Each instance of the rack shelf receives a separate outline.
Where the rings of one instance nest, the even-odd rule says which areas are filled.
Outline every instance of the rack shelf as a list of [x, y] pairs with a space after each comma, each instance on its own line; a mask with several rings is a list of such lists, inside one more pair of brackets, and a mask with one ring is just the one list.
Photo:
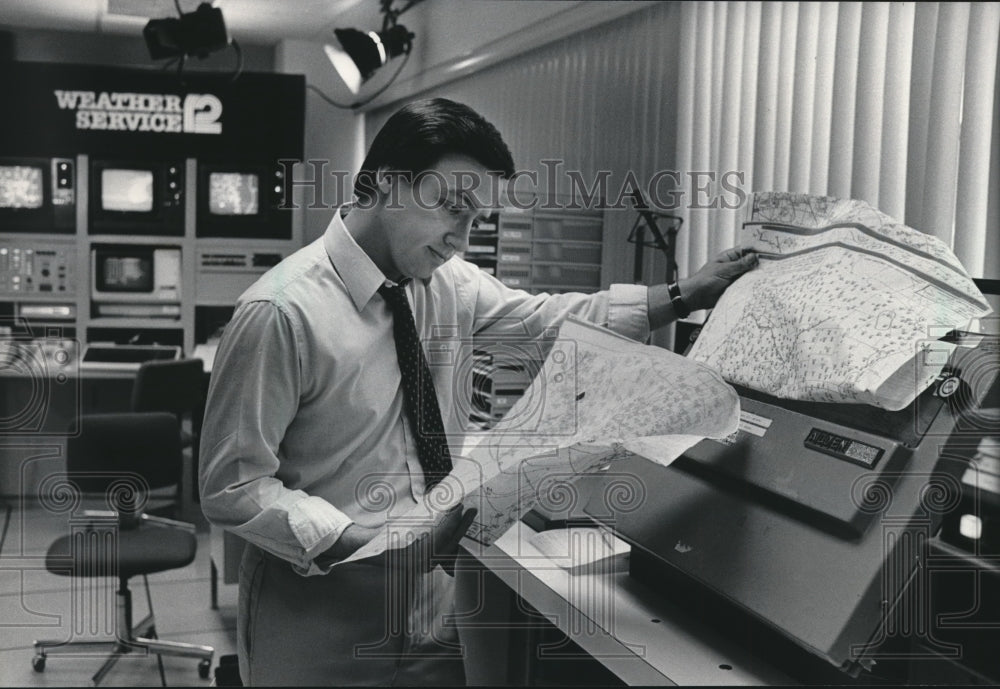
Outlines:
[[[468, 251], [464, 257], [496, 277], [508, 287], [534, 292], [593, 292], [601, 289], [603, 276], [603, 240], [604, 220], [602, 211], [569, 209], [565, 210], [506, 210], [493, 215], [470, 236], [470, 246], [495, 246], [495, 253]], [[473, 408], [469, 416], [470, 428], [487, 429], [507, 412], [530, 384], [539, 364], [506, 366], [501, 372], [485, 347], [476, 366], [477, 370], [473, 386]]]

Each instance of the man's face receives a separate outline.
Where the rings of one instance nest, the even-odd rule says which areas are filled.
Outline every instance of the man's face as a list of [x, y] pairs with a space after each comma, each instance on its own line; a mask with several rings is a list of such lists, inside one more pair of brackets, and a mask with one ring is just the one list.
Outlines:
[[450, 155], [444, 157], [431, 169], [408, 180], [402, 177], [389, 178], [385, 183], [388, 191], [380, 212], [381, 225], [385, 233], [390, 267], [404, 277], [425, 279], [456, 253], [467, 250], [470, 231], [497, 207], [501, 181], [480, 164], [465, 156]]

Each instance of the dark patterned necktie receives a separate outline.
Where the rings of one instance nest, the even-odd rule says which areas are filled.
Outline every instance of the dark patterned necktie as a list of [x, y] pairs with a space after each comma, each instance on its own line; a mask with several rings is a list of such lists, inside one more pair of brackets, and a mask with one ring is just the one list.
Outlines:
[[392, 310], [394, 337], [404, 394], [404, 407], [415, 435], [419, 461], [423, 469], [428, 490], [441, 481], [452, 469], [452, 463], [437, 398], [428, 364], [417, 333], [413, 317], [403, 285], [383, 285], [377, 290]]

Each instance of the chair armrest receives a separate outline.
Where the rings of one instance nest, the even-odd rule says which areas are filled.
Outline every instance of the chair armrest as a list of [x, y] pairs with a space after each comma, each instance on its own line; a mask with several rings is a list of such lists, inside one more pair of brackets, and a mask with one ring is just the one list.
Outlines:
[[196, 529], [195, 525], [190, 523], [171, 519], [157, 516], [153, 516], [146, 514], [142, 514], [141, 518], [143, 522], [150, 525], [161, 526], [169, 528], [174, 528], [190, 532], [195, 534]]

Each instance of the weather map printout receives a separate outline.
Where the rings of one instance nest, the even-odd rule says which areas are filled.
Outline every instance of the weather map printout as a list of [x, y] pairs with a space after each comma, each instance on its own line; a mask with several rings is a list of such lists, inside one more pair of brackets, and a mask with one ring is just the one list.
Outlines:
[[724, 292], [688, 356], [720, 371], [727, 381], [781, 397], [809, 401], [864, 403], [891, 410], [902, 410], [940, 374], [952, 346], [936, 339], [951, 329], [964, 328], [990, 312], [990, 307], [957, 258], [941, 240], [898, 223], [863, 201], [778, 192], [754, 193], [740, 244], [755, 248], [760, 259], [758, 268], [745, 274]]
[[658, 463], [668, 464], [703, 437], [724, 438], [738, 429], [740, 407], [737, 392], [711, 368], [661, 348], [640, 344], [600, 327], [572, 319], [566, 320], [536, 379], [522, 397], [490, 432], [472, 437], [453, 459], [453, 471], [411, 512], [390, 522], [379, 536], [345, 561], [374, 556], [397, 544], [404, 545], [434, 524], [443, 512], [460, 502], [479, 511], [467, 535], [488, 546], [539, 500], [568, 489], [570, 480], [583, 473], [597, 470], [615, 460], [636, 453]]

